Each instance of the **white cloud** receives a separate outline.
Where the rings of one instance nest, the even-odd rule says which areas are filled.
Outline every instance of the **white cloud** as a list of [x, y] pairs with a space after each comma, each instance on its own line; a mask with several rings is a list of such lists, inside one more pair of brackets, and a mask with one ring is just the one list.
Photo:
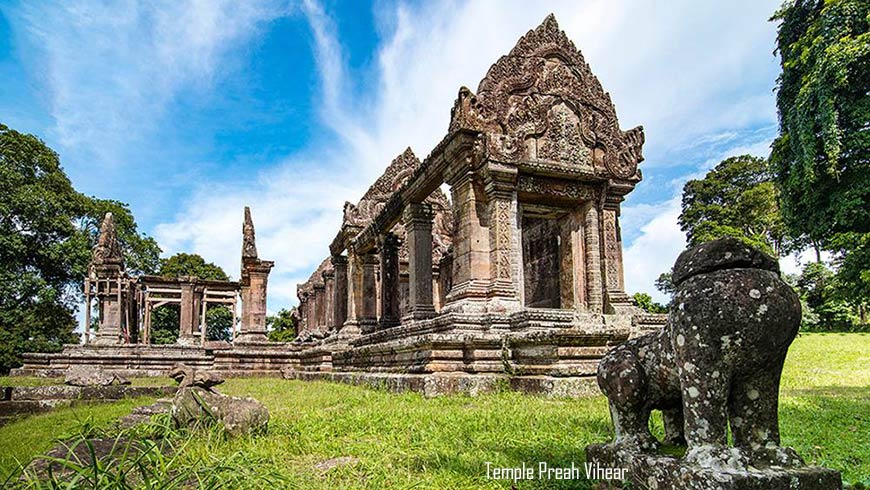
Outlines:
[[681, 210], [679, 195], [654, 209], [652, 213], [654, 217], [641, 227], [641, 235], [628, 246], [624, 248], [625, 281], [627, 293], [645, 292], [651, 295], [657, 302], [666, 303], [670, 300], [655, 288], [655, 281], [661, 273], [668, 272], [679, 254], [686, 247], [686, 236], [681, 230], [677, 221]]
[[9, 6], [8, 14], [27, 31], [21, 34], [33, 44], [28, 57], [39, 58], [38, 67], [55, 127], [53, 131], [61, 146], [80, 149], [93, 157], [92, 165], [122, 163], [126, 149], [135, 141], [147, 143], [154, 129], [167, 122], [164, 117], [173, 97], [183, 88], [208, 89], [219, 66], [225, 53], [250, 39], [263, 22], [287, 14], [287, 8], [276, 2], [235, 2], [227, 0], [194, 0], [190, 1], [148, 3], [136, 2], [24, 2], [18, 7]]

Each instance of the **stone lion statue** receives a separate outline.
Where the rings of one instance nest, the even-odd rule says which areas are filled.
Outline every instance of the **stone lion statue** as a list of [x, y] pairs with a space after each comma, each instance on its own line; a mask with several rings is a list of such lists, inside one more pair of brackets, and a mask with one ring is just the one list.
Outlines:
[[[780, 277], [778, 263], [771, 257], [735, 239], [723, 238], [688, 249], [679, 256], [672, 272], [676, 289], [667, 325], [661, 331], [625, 342], [605, 355], [598, 368], [598, 384], [608, 398], [616, 435], [616, 444], [636, 451], [650, 451], [658, 444], [650, 432], [648, 422], [651, 410], [662, 410], [665, 429], [665, 443], [687, 443], [686, 461], [703, 467], [744, 469], [750, 465], [798, 466], [803, 462], [792, 449], [781, 447], [778, 423], [778, 393], [780, 377], [787, 351], [799, 328], [801, 309], [797, 295]], [[730, 422], [734, 447], [727, 447], [726, 428]]]

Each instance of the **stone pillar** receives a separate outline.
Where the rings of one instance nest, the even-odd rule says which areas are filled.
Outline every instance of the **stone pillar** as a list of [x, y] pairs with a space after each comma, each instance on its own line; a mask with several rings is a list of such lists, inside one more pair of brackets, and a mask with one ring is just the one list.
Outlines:
[[600, 233], [599, 226], [599, 214], [596, 202], [590, 202], [587, 206], [584, 223], [585, 256], [586, 260], [587, 311], [593, 313], [603, 313], [603, 290], [601, 264]]
[[307, 315], [308, 305], [308, 293], [304, 291], [299, 291], [297, 294], [300, 302], [298, 307], [299, 317], [299, 324], [298, 335], [300, 336], [304, 334], [310, 330], [309, 320]]
[[116, 294], [112, 294], [114, 290], [111, 287], [109, 293], [99, 296], [99, 329], [92, 343], [103, 345], [121, 343], [121, 313], [122, 309]]
[[106, 213], [101, 224], [100, 233], [97, 243], [92, 251], [92, 258], [89, 266], [87, 286], [90, 292], [90, 283], [94, 284], [96, 288], [94, 292], [98, 302], [100, 324], [98, 332], [93, 340], [93, 344], [114, 345], [122, 343], [122, 330], [125, 306], [133, 295], [128, 290], [125, 296], [123, 285], [129, 282], [125, 272], [123, 255], [117, 237], [112, 213]]
[[264, 261], [257, 259], [256, 263], [246, 264], [247, 280], [242, 282], [248, 285], [242, 287], [242, 315], [240, 333], [235, 342], [240, 343], [264, 342], [268, 341], [266, 323], [266, 308], [268, 276], [275, 263], [271, 261]]
[[324, 329], [327, 331], [332, 331], [334, 323], [334, 308], [333, 304], [334, 298], [334, 270], [327, 270], [322, 273], [322, 277], [324, 282], [324, 294], [323, 298], [324, 308]]
[[179, 333], [177, 343], [181, 345], [197, 345], [198, 343], [194, 338], [193, 332], [197, 327], [198, 321], [198, 312], [196, 307], [195, 294], [195, 278], [178, 278], [181, 282], [181, 293], [180, 312]]
[[485, 198], [483, 186], [471, 171], [457, 175], [450, 181], [455, 234], [453, 238], [453, 255], [451, 287], [446, 297], [446, 309], [465, 309], [467, 301], [482, 300], [486, 295], [486, 287], [489, 281], [490, 263], [489, 232], [487, 226], [488, 217], [484, 207]]
[[442, 255], [439, 266], [439, 274], [441, 302], [442, 309], [446, 303], [447, 299], [446, 299], [452, 288], [453, 280], [453, 248], [451, 247]]
[[348, 263], [348, 289], [346, 301], [347, 301], [347, 318], [341, 331], [342, 337], [353, 337], [357, 336], [361, 333], [360, 326], [360, 320], [364, 317], [363, 306], [363, 270], [362, 257], [352, 251], [349, 250]]
[[517, 203], [516, 190], [517, 168], [508, 167], [490, 162], [487, 167], [485, 189], [488, 202], [490, 260], [490, 279], [489, 292], [490, 296], [504, 298], [519, 308], [518, 292], [520, 289], [516, 283], [520, 276], [518, 272], [519, 242], [517, 220]]
[[380, 267], [381, 279], [380, 304], [381, 317], [379, 321], [380, 328], [387, 328], [398, 325], [400, 321], [399, 269], [399, 239], [394, 233], [387, 233], [380, 242]]
[[369, 333], [375, 330], [377, 326], [377, 291], [376, 278], [378, 263], [378, 258], [376, 254], [372, 253], [367, 253], [361, 257], [362, 267], [362, 278], [361, 291], [362, 313], [359, 319], [360, 328], [362, 333]]
[[432, 220], [434, 215], [431, 206], [425, 203], [412, 203], [407, 206], [404, 212], [404, 223], [409, 254], [409, 308], [408, 315], [412, 320], [429, 318], [435, 315], [432, 292]]
[[332, 257], [332, 262], [334, 269], [334, 278], [333, 299], [332, 303], [333, 309], [331, 329], [340, 330], [346, 321], [348, 314], [348, 261], [346, 257], [338, 255]]
[[621, 253], [616, 209], [605, 207], [603, 211], [603, 231], [602, 236], [604, 241], [603, 248], [604, 269], [606, 287], [608, 291], [622, 291], [621, 262]]
[[255, 241], [255, 232], [249, 208], [246, 206], [243, 227], [243, 244], [242, 248], [241, 287], [242, 310], [240, 332], [234, 343], [242, 344], [247, 343], [267, 342], [266, 309], [268, 276], [275, 262], [258, 259]]
[[316, 330], [323, 333], [327, 328], [326, 324], [325, 291], [325, 284], [316, 284], [313, 286], [315, 299], [314, 303]]

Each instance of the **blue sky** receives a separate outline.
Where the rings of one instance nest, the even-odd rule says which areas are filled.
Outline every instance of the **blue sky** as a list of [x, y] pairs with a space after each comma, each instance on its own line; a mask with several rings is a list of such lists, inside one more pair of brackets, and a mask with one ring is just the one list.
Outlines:
[[277, 261], [270, 283], [269, 310], [295, 304], [295, 284], [305, 279], [324, 256], [340, 222], [343, 201], [356, 201], [394, 156], [410, 146], [422, 160], [445, 133], [452, 104], [461, 85], [475, 89], [487, 68], [552, 11], [614, 100], [623, 130], [643, 123], [646, 133], [644, 180], [624, 203], [622, 217], [628, 291], [654, 292], [653, 280], [670, 266], [685, 242], [677, 224], [680, 188], [687, 179], [697, 177], [727, 156], [746, 152], [765, 156], [777, 129], [773, 89], [779, 66], [773, 54], [776, 25], [766, 21], [779, 5], [779, 0], [721, 2], [576, 0], [559, 2], [487, 1], [476, 2], [304, 1], [237, 2], [200, 0], [187, 2], [2, 2], [0, 10], [0, 120], [12, 128], [40, 136], [57, 151], [76, 188], [88, 194], [129, 203], [143, 231], [157, 238], [166, 256], [179, 251], [196, 252], [238, 277], [243, 205], [252, 206], [261, 257]]

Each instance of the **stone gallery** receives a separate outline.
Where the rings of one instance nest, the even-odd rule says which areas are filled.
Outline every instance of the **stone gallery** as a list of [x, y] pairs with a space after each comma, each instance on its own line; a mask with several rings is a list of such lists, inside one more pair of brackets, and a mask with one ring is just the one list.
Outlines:
[[[298, 290], [299, 337], [290, 345], [266, 341], [265, 302], [267, 278], [273, 263], [258, 259], [250, 210], [244, 212], [241, 282], [202, 281], [196, 278], [128, 277], [109, 216], [105, 220], [86, 285], [87, 302], [98, 301], [100, 329], [82, 346], [69, 346], [60, 354], [28, 354], [20, 374], [54, 374], [76, 364], [95, 364], [123, 371], [125, 375], [161, 374], [178, 362], [231, 375], [275, 374], [304, 379], [333, 379], [435, 393], [489, 390], [507, 383], [518, 390], [565, 395], [594, 393], [597, 362], [610, 347], [664, 324], [665, 316], [644, 314], [624, 291], [619, 204], [641, 179], [643, 128], [621, 130], [612, 102], [578, 50], [550, 16], [493, 65], [475, 92], [460, 88], [444, 138], [422, 162], [409, 148], [395, 158], [357, 204], [345, 203], [342, 222], [322, 263]], [[236, 305], [236, 293], [241, 293], [241, 318], [231, 343], [205, 341], [204, 313], [209, 304]], [[154, 307], [177, 302], [181, 310], [178, 344], [166, 346], [150, 345], [150, 313]]]

